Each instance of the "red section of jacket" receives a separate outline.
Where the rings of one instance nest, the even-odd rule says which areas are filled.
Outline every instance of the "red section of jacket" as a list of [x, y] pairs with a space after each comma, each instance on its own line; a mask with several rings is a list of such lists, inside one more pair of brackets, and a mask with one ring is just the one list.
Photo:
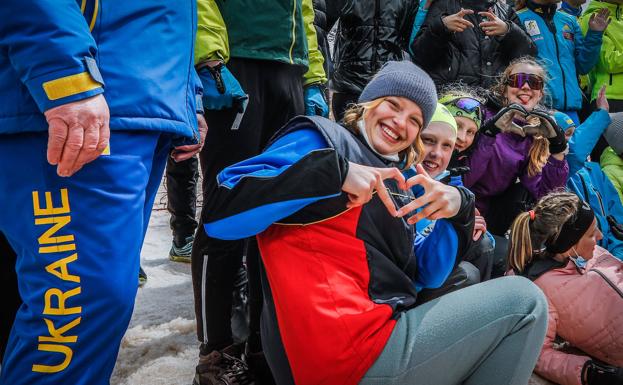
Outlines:
[[375, 303], [369, 298], [368, 287], [370, 278], [365, 243], [356, 237], [356, 231], [361, 211], [360, 207], [345, 212], [333, 218], [309, 225], [284, 225], [274, 224], [258, 236], [258, 242], [273, 296], [280, 333], [296, 384], [357, 384], [380, 354], [391, 334], [396, 321], [390, 319], [392, 312], [391, 306]]

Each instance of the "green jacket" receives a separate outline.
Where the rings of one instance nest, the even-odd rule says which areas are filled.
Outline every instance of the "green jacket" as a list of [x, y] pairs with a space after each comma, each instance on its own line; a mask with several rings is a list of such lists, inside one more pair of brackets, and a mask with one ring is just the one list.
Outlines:
[[229, 57], [271, 60], [305, 67], [304, 85], [327, 82], [322, 64], [324, 60], [319, 50], [314, 24], [314, 14], [312, 0], [198, 0], [198, 17], [197, 48], [195, 54], [196, 62], [203, 59], [228, 61]]
[[615, 153], [611, 147], [607, 147], [607, 148], [602, 154], [600, 160], [600, 164], [604, 173], [605, 173], [611, 182], [614, 186], [618, 193], [621, 201], [623, 204], [623, 159]]
[[604, 32], [600, 55], [598, 63], [589, 74], [590, 80], [592, 87], [592, 94], [591, 99], [594, 100], [597, 96], [598, 92], [602, 85], [607, 85], [606, 93], [607, 99], [623, 100], [623, 5], [614, 4], [598, 1], [591, 1], [583, 15], [580, 17], [580, 22], [583, 32], [586, 33], [590, 16], [602, 8], [608, 8], [610, 12], [611, 23]]

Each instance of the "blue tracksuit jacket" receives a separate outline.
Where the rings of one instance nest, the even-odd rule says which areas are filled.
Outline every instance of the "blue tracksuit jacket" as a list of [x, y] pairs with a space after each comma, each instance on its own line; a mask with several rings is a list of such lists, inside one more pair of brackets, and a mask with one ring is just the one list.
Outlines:
[[569, 15], [559, 11], [555, 12], [552, 20], [548, 21], [538, 13], [528, 8], [524, 8], [516, 12], [526, 30], [537, 47], [539, 60], [545, 67], [550, 78], [547, 84], [547, 90], [552, 99], [552, 107], [561, 111], [580, 110], [582, 103], [582, 94], [578, 82], [578, 75], [588, 73], [597, 63], [602, 41], [603, 32], [588, 31], [585, 37], [575, 17]]
[[[606, 249], [616, 257], [623, 260], [623, 241], [617, 239], [612, 232], [607, 221], [607, 216], [612, 215], [619, 223], [623, 223], [623, 207], [620, 201], [616, 190], [610, 181], [601, 169], [599, 163], [586, 161], [588, 156], [601, 135], [610, 123], [609, 113], [604, 110], [597, 110], [584, 123], [577, 127], [569, 143], [569, 152], [567, 159], [570, 170], [567, 188], [589, 203], [594, 210], [598, 225], [604, 236], [599, 244]], [[557, 120], [560, 120], [559, 113], [557, 113]]]
[[146, 3], [141, 1], [61, 0], [3, 0], [0, 15], [0, 134], [48, 130], [42, 112], [59, 105], [104, 93], [111, 112], [110, 126], [114, 130], [151, 130], [167, 132], [189, 138], [196, 137], [195, 98], [200, 85], [193, 66], [194, 41], [196, 26], [196, 5], [194, 0], [157, 0]]

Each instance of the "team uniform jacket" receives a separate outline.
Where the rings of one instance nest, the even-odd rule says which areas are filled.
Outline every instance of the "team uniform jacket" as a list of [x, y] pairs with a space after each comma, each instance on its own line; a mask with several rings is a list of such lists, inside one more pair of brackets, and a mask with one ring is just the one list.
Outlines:
[[195, 54], [197, 60], [205, 59], [227, 61], [230, 57], [246, 59], [269, 60], [300, 66], [305, 85], [325, 83], [327, 79], [323, 67], [323, 57], [318, 47], [318, 42], [314, 25], [314, 10], [312, 0], [234, 0], [198, 0], [198, 25], [197, 42], [198, 48]]
[[525, 29], [537, 47], [538, 59], [545, 68], [550, 78], [546, 85], [548, 94], [552, 96], [551, 107], [559, 111], [580, 110], [582, 105], [582, 94], [578, 81], [578, 74], [587, 74], [597, 63], [601, 46], [603, 33], [589, 30], [584, 37], [575, 17], [559, 11], [554, 12], [553, 15], [546, 14], [541, 6], [534, 9], [524, 8], [516, 12]]
[[[196, 117], [196, 97], [200, 90], [200, 84], [193, 67], [194, 38], [196, 27], [196, 8], [193, 0], [153, 1], [147, 9], [142, 2], [125, 1], [73, 0], [39, 1], [6, 0], [0, 8], [0, 128], [0, 134], [47, 130], [48, 126], [41, 113], [54, 107], [103, 93], [110, 109], [110, 127], [114, 130], [147, 130], [165, 132], [198, 140]], [[157, 38], [160, 44], [145, 44]]]
[[[438, 220], [433, 232], [426, 238], [416, 235], [415, 229], [402, 219], [392, 217], [376, 195], [364, 206], [346, 209], [348, 199], [341, 189], [348, 171], [348, 161], [375, 167], [394, 166], [373, 153], [365, 144], [341, 126], [320, 117], [306, 118], [300, 117], [293, 120], [277, 134], [265, 152], [255, 157], [226, 168], [217, 176], [219, 185], [204, 210], [205, 229], [210, 236], [226, 239], [238, 239], [257, 234], [258, 241], [269, 285], [264, 287], [263, 341], [266, 355], [278, 383], [315, 384], [357, 384], [382, 351], [400, 314], [414, 306], [417, 293], [413, 281], [420, 287], [438, 287], [443, 283], [454, 266], [457, 258], [469, 245], [473, 228], [474, 199], [466, 189], [459, 188], [463, 201], [459, 214], [448, 220]], [[398, 207], [414, 199], [411, 192], [399, 190], [394, 181], [386, 180], [385, 184]]]
[[599, 242], [600, 246], [606, 249], [614, 256], [623, 260], [623, 241], [617, 239], [611, 230], [607, 220], [608, 216], [612, 215], [619, 223], [623, 223], [623, 206], [620, 201], [616, 190], [597, 162], [588, 162], [587, 158], [601, 135], [610, 123], [610, 117], [607, 111], [600, 109], [589, 116], [584, 123], [577, 127], [572, 137], [569, 141], [569, 153], [566, 158], [569, 165], [569, 178], [566, 183], [567, 188], [589, 204], [593, 210], [599, 227], [603, 234], [603, 239]]

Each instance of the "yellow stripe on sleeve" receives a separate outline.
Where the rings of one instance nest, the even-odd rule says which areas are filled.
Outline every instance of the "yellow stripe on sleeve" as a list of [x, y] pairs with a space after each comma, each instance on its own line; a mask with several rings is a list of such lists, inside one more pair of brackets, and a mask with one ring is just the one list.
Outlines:
[[55, 100], [95, 89], [101, 87], [101, 84], [95, 81], [87, 71], [80, 73], [44, 82], [42, 86], [49, 100]]

